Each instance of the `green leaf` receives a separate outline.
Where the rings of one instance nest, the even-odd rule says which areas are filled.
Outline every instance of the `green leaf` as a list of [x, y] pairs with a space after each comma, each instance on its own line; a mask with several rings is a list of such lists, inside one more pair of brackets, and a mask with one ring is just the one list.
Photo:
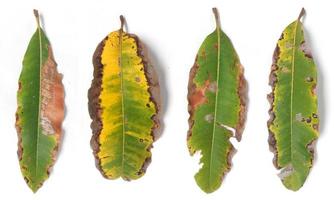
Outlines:
[[54, 163], [60, 139], [62, 133], [61, 126], [64, 116], [64, 89], [61, 81], [62, 75], [57, 72], [56, 64], [53, 58], [51, 46], [45, 34], [39, 24], [39, 16], [38, 11], [34, 10], [38, 26], [36, 31], [32, 37], [24, 57], [22, 71], [19, 80], [19, 87], [17, 97], [18, 108], [16, 114], [16, 126], [19, 139], [18, 148], [18, 154], [22, 173], [29, 187], [35, 192], [41, 187], [43, 183], [49, 176], [50, 170]]
[[195, 176], [196, 182], [203, 191], [210, 193], [216, 190], [220, 187], [223, 177], [231, 169], [231, 159], [234, 149], [230, 141], [231, 137], [235, 137], [240, 141], [244, 125], [245, 117], [245, 95], [246, 83], [243, 74], [243, 70], [238, 57], [230, 40], [221, 29], [219, 23], [219, 18], [217, 10], [214, 7], [213, 11], [215, 15], [217, 28], [205, 39], [198, 52], [195, 63], [190, 72], [188, 90], [189, 114], [190, 112], [189, 124], [190, 128], [188, 132], [188, 145], [191, 155], [200, 150], [202, 156], [200, 160], [202, 167]]
[[278, 42], [274, 55], [273, 63], [270, 78], [270, 84], [272, 87], [272, 93], [267, 96], [271, 104], [271, 108], [269, 112], [271, 116], [268, 122], [269, 136], [269, 142], [271, 149], [275, 153], [274, 162], [275, 167], [281, 170], [279, 176], [286, 188], [296, 191], [302, 187], [309, 173], [312, 164], [315, 140], [318, 138], [318, 119], [317, 98], [315, 91], [317, 80], [317, 71], [310, 50], [305, 42], [303, 30], [303, 26], [300, 20], [305, 11], [303, 9], [298, 19], [287, 26]]
[[124, 18], [121, 15], [121, 29], [110, 33], [98, 46], [93, 56], [94, 72], [94, 78], [88, 93], [89, 101], [89, 109], [90, 115], [93, 121], [91, 125], [93, 132], [91, 143], [96, 160], [97, 166], [103, 176], [109, 179], [115, 179], [121, 177], [126, 180], [130, 180], [137, 179], [143, 176], [151, 158], [151, 154], [150, 150], [153, 143], [155, 134], [158, 130], [159, 126], [160, 96], [158, 78], [145, 53], [144, 47], [137, 36], [123, 31]]

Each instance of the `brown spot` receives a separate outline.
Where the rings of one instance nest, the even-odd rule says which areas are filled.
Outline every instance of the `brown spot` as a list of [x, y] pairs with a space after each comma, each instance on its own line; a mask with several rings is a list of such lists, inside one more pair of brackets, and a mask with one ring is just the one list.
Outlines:
[[311, 51], [311, 50], [308, 45], [307, 45], [305, 41], [303, 41], [300, 46], [300, 50], [304, 53], [305, 56], [311, 59], [313, 58]]
[[139, 77], [135, 77], [135, 81], [139, 83], [141, 81]]
[[314, 157], [315, 148], [316, 144], [316, 140], [312, 140], [307, 146], [307, 150], [310, 152], [311, 156], [311, 165], [312, 165]]
[[240, 100], [240, 101], [239, 120], [237, 126], [236, 124], [235, 135], [237, 140], [240, 141], [241, 141], [242, 135], [244, 128], [246, 120], [247, 103], [248, 99], [247, 98], [248, 86], [245, 78], [244, 77], [244, 70], [243, 66], [239, 63], [238, 62], [237, 66], [239, 70], [238, 83], [239, 81], [238, 89], [238, 93]]
[[287, 42], [285, 45], [286, 48], [289, 49], [293, 47], [293, 44], [291, 42]]
[[292, 71], [286, 67], [282, 67], [281, 70], [282, 73], [290, 73]]
[[274, 166], [278, 169], [280, 169], [279, 165], [278, 167], [277, 158], [277, 148], [276, 144], [277, 144], [274, 134], [269, 130], [269, 135], [268, 140], [269, 146], [269, 150], [274, 153], [275, 157], [274, 155], [273, 162]]
[[312, 127], [314, 130], [319, 131], [319, 124], [313, 124]]
[[296, 120], [300, 122], [304, 121], [303, 120], [302, 114], [301, 113], [297, 113], [299, 114], [296, 114]]
[[[191, 109], [195, 109], [199, 106], [207, 102], [207, 97], [206, 99], [205, 93], [209, 86], [210, 84], [208, 79], [201, 88], [193, 88], [189, 94], [188, 97], [189, 103], [189, 107], [190, 105]], [[196, 87], [195, 85], [194, 87]]]
[[18, 91], [21, 91], [22, 87], [21, 81], [19, 81], [18, 84]]
[[314, 95], [316, 94], [316, 83], [313, 83], [311, 89], [311, 94]]
[[212, 123], [214, 118], [213, 114], [207, 114], [207, 116], [206, 114], [204, 118], [205, 120], [206, 121], [210, 123]]
[[206, 56], [206, 53], [204, 49], [201, 53], [201, 58], [202, 56], [205, 60]]
[[227, 159], [227, 169], [222, 176], [221, 179], [223, 179], [226, 174], [226, 173], [230, 171], [232, 166], [232, 159], [235, 154], [236, 154], [237, 150], [231, 145], [231, 147], [228, 152]]
[[313, 77], [307, 77], [306, 80], [308, 82], [313, 82], [314, 78], [313, 80]]
[[210, 83], [208, 89], [210, 92], [215, 93], [216, 93], [218, 86], [216, 81], [214, 81]]
[[217, 42], [216, 44], [215, 42], [214, 47], [217, 51], [219, 47]]
[[22, 160], [23, 147], [22, 146], [22, 135], [21, 137], [22, 131], [21, 124], [19, 116], [19, 113], [22, 108], [19, 106], [15, 115], [16, 120], [15, 125], [18, 137], [18, 149], [17, 153], [19, 160]]
[[274, 97], [273, 93], [271, 93], [267, 95], [267, 99], [271, 105], [273, 102], [273, 95]]
[[314, 118], [318, 118], [318, 115], [315, 113], [313, 113], [312, 116]]
[[307, 123], [311, 123], [312, 119], [311, 121], [311, 117], [308, 117], [306, 120]]
[[288, 164], [287, 166], [282, 169], [278, 175], [281, 180], [283, 180], [287, 177], [291, 175], [295, 171], [292, 164]]

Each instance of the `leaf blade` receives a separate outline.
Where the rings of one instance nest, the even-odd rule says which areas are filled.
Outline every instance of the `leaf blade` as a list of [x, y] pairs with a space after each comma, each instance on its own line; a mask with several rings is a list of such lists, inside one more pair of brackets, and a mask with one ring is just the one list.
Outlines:
[[29, 187], [35, 192], [40, 188], [42, 184], [47, 178], [51, 167], [53, 166], [61, 133], [61, 125], [64, 115], [64, 105], [63, 100], [64, 96], [63, 87], [61, 83], [61, 75], [57, 73], [56, 65], [54, 61], [50, 44], [44, 32], [39, 25], [39, 16], [37, 11], [34, 11], [38, 26], [36, 31], [30, 41], [24, 57], [22, 69], [19, 80], [19, 89], [17, 94], [18, 108], [16, 114], [16, 124], [19, 140], [19, 148], [18, 152], [20, 163], [21, 171]]
[[[94, 55], [94, 71], [99, 71], [99, 75], [95, 74], [89, 93], [89, 108], [92, 119], [93, 136], [91, 141], [98, 167], [103, 175], [107, 178], [114, 179], [121, 177], [126, 180], [131, 180], [140, 178], [144, 173], [151, 157], [150, 149], [152, 145], [154, 138], [153, 134], [159, 126], [159, 120], [160, 100], [158, 88], [159, 84], [153, 68], [149, 63], [143, 52], [143, 47], [137, 36], [123, 32], [122, 28], [111, 33], [100, 43]], [[104, 126], [95, 127], [93, 124], [99, 124]], [[122, 27], [124, 22], [121, 17]]]
[[270, 77], [270, 84], [272, 87], [272, 92], [269, 96], [271, 107], [269, 112], [271, 116], [268, 122], [269, 138], [269, 143], [275, 154], [274, 161], [275, 167], [282, 170], [279, 175], [286, 188], [296, 191], [302, 187], [312, 166], [314, 142], [318, 137], [318, 129], [317, 98], [315, 94], [315, 90], [317, 79], [316, 67], [310, 51], [305, 42], [303, 30], [303, 26], [300, 20], [304, 13], [304, 8], [297, 20], [293, 22], [285, 28], [275, 50], [274, 56], [274, 60]]
[[211, 193], [220, 187], [223, 176], [230, 170], [230, 159], [235, 149], [229, 141], [235, 131], [238, 140], [240, 140], [244, 122], [245, 108], [245, 81], [243, 77], [243, 70], [238, 57], [230, 40], [220, 28], [217, 10], [214, 9], [217, 25], [216, 30], [205, 39], [198, 52], [195, 63], [190, 73], [188, 89], [188, 96], [190, 119], [189, 117], [188, 145], [191, 155], [200, 150], [202, 155], [200, 162], [204, 165], [194, 177], [197, 183], [204, 192]]

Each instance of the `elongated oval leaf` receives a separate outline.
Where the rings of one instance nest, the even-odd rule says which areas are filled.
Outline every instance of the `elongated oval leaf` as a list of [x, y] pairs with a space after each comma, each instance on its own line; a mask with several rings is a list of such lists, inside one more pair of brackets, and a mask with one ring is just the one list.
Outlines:
[[62, 83], [62, 75], [57, 72], [56, 64], [54, 60], [50, 44], [44, 32], [39, 24], [39, 17], [38, 12], [34, 10], [38, 26], [36, 31], [32, 37], [24, 57], [22, 71], [19, 80], [19, 89], [17, 94], [18, 108], [16, 114], [16, 124], [19, 140], [19, 147], [18, 154], [22, 173], [29, 187], [35, 192], [40, 188], [42, 184], [49, 176], [50, 170], [54, 163], [62, 132], [61, 126], [64, 116], [64, 91]]
[[218, 11], [214, 8], [217, 25], [216, 30], [208, 36], [202, 44], [198, 52], [195, 63], [190, 72], [188, 90], [189, 114], [190, 112], [189, 124], [190, 128], [188, 132], [188, 147], [192, 156], [197, 151], [201, 151], [202, 156], [200, 161], [203, 165], [199, 172], [195, 175], [195, 179], [200, 188], [207, 193], [213, 192], [220, 187], [224, 175], [230, 170], [231, 164], [231, 158], [234, 152], [234, 148], [230, 141], [230, 137], [235, 137], [240, 141], [244, 125], [245, 117], [245, 89], [246, 83], [243, 74], [243, 68], [240, 63], [238, 57], [230, 40], [221, 29], [219, 23]]
[[107, 179], [114, 179], [121, 177], [126, 180], [137, 179], [145, 173], [146, 168], [150, 161], [151, 155], [150, 149], [154, 140], [154, 136], [159, 127], [160, 96], [158, 79], [153, 67], [149, 62], [143, 46], [137, 36], [123, 31], [124, 18], [121, 15], [121, 28], [109, 34], [98, 46], [93, 56], [94, 72], [94, 78], [88, 94], [89, 98], [89, 109], [90, 115], [93, 121], [91, 125], [93, 132], [91, 143], [99, 170]]
[[303, 185], [307, 177], [312, 166], [314, 147], [314, 142], [318, 137], [318, 122], [317, 97], [315, 93], [315, 89], [317, 80], [317, 74], [316, 67], [309, 49], [305, 42], [303, 30], [303, 26], [300, 20], [304, 13], [304, 8], [298, 19], [290, 24], [284, 31], [278, 42], [274, 55], [272, 68], [270, 78], [270, 84], [272, 87], [272, 92], [268, 97], [271, 104], [271, 108], [269, 112], [271, 116], [268, 122], [269, 136], [269, 142], [271, 149], [275, 152], [274, 163], [277, 169], [281, 169], [279, 176], [285, 186], [289, 189], [296, 191]]

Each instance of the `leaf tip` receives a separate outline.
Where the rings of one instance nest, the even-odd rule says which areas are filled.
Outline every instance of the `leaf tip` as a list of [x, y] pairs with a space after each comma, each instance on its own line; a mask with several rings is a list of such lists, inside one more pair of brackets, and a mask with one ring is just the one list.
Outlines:
[[303, 7], [300, 12], [300, 13], [298, 17], [298, 21], [300, 21], [302, 17], [306, 14], [306, 12], [304, 8], [305, 7]]
[[41, 185], [35, 184], [31, 183], [33, 184], [28, 183], [28, 185], [31, 190], [34, 194], [37, 193], [37, 192], [39, 189]]

